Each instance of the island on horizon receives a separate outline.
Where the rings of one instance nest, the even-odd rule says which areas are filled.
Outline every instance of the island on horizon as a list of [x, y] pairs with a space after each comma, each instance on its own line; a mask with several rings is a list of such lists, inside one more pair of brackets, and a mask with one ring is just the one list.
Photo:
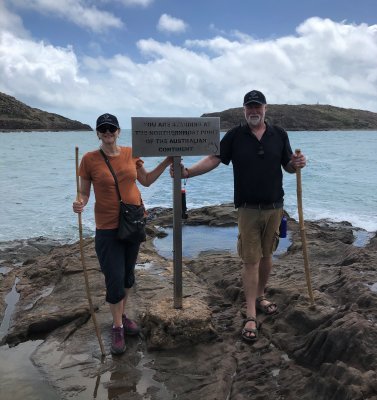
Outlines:
[[[362, 130], [377, 130], [377, 113], [363, 110], [349, 109], [327, 105], [322, 105], [318, 104], [312, 105], [267, 104], [266, 120], [271, 124], [280, 126], [288, 131], [339, 131]], [[220, 127], [222, 131], [226, 131], [237, 125], [245, 123], [244, 113], [242, 107], [238, 107], [225, 110], [220, 112], [208, 113], [202, 115], [202, 117], [220, 117]]]
[[57, 114], [51, 113], [35, 108], [30, 107], [11, 96], [0, 92], [0, 132], [29, 131], [94, 131], [89, 125], [73, 120], [66, 118]]
[[[266, 119], [269, 123], [278, 125], [288, 131], [324, 131], [377, 130], [377, 113], [363, 110], [349, 109], [327, 105], [307, 105], [269, 104], [267, 108]], [[0, 92], [0, 132], [31, 131], [94, 131], [89, 125], [52, 113], [33, 108], [6, 94]], [[220, 130], [225, 131], [245, 122], [242, 106], [217, 112], [201, 114], [201, 117], [220, 117]]]

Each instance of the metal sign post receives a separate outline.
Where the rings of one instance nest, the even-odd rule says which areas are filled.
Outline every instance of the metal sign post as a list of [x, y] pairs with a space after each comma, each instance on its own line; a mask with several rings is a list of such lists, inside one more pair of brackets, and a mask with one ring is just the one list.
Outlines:
[[173, 279], [174, 287], [174, 308], [182, 308], [182, 213], [181, 190], [181, 165], [180, 167], [181, 157], [175, 156], [173, 160], [174, 179], [173, 180], [173, 267], [174, 275]]
[[132, 142], [133, 156], [173, 156], [173, 169], [174, 173], [173, 186], [173, 258], [174, 308], [182, 308], [182, 213], [181, 190], [181, 156], [214, 155], [219, 154], [220, 130], [220, 117], [182, 118], [174, 118], [132, 117]]

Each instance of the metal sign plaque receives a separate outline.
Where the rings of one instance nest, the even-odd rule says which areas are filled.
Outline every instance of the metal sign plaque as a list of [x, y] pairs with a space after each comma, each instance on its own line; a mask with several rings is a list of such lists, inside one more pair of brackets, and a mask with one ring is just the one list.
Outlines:
[[186, 156], [209, 155], [218, 155], [220, 151], [220, 117], [182, 118], [132, 117], [132, 142], [133, 156]]

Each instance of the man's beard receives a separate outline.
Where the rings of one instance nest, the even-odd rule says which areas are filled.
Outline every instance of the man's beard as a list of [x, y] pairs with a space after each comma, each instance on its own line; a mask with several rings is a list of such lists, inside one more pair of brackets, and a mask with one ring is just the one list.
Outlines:
[[248, 119], [248, 123], [253, 126], [258, 126], [260, 124], [261, 120], [261, 116], [257, 115], [255, 116], [249, 116]]

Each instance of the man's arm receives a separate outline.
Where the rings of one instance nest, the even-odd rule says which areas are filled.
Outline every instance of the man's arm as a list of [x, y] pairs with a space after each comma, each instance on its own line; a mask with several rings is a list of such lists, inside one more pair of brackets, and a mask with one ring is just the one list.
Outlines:
[[219, 165], [221, 161], [219, 157], [212, 155], [210, 155], [203, 158], [188, 168], [183, 167], [182, 174], [182, 178], [186, 179], [189, 178], [200, 175], [204, 174], [214, 169]]

